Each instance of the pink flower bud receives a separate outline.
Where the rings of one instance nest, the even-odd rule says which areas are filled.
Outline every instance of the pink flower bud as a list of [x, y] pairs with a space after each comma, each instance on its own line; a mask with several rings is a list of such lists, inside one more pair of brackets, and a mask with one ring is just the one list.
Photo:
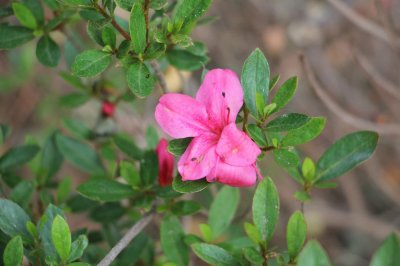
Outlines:
[[158, 177], [160, 186], [168, 186], [172, 184], [173, 178], [174, 159], [173, 155], [168, 152], [167, 149], [168, 143], [166, 139], [161, 139], [158, 144], [156, 148], [156, 152], [158, 157], [159, 173]]
[[102, 115], [105, 117], [112, 117], [115, 111], [116, 106], [115, 104], [110, 102], [106, 100], [102, 102]]

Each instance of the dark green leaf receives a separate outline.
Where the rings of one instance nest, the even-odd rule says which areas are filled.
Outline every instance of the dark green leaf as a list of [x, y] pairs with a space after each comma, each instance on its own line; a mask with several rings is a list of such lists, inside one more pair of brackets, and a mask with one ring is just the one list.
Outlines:
[[196, 243], [191, 246], [195, 254], [204, 261], [212, 265], [219, 266], [239, 266], [240, 264], [229, 252], [222, 248], [218, 246], [210, 244], [200, 243]]
[[263, 243], [268, 243], [271, 239], [275, 230], [276, 225], [279, 218], [279, 207], [280, 205], [278, 192], [273, 182], [270, 177], [265, 177], [259, 184], [254, 195], [252, 208], [253, 214], [253, 220], [255, 225], [258, 229], [261, 234], [261, 239], [265, 242]]
[[57, 200], [58, 204], [60, 204], [64, 202], [69, 196], [71, 192], [72, 186], [72, 179], [70, 178], [64, 178], [59, 184], [57, 190]]
[[393, 232], [390, 236], [389, 235], [374, 254], [372, 258], [370, 266], [398, 266], [398, 265], [400, 261], [400, 240], [398, 236], [394, 233]]
[[176, 156], [181, 156], [185, 151], [193, 138], [185, 138], [181, 139], [174, 139], [170, 141], [169, 140], [167, 151]]
[[355, 167], [371, 157], [376, 148], [378, 140], [378, 133], [367, 131], [359, 131], [347, 135], [338, 140], [326, 150], [317, 163], [316, 181], [326, 181], [341, 175]]
[[52, 224], [52, 238], [53, 244], [58, 254], [63, 262], [66, 262], [70, 254], [71, 248], [71, 235], [69, 227], [67, 223], [64, 219], [64, 218], [59, 215], [57, 215], [54, 220]]
[[71, 68], [73, 73], [78, 76], [83, 77], [90, 77], [99, 74], [105, 70], [111, 63], [112, 59], [111, 54], [102, 51], [96, 50], [87, 50], [77, 55], [73, 64]]
[[17, 235], [9, 241], [4, 251], [3, 258], [4, 266], [18, 266], [22, 265], [23, 257], [23, 247], [22, 238], [18, 235]]
[[274, 150], [273, 152], [274, 158], [278, 165], [279, 165], [285, 169], [294, 168], [298, 167], [300, 162], [300, 159], [297, 153], [289, 150], [280, 149], [278, 150]]
[[208, 61], [208, 57], [204, 55], [197, 55], [187, 50], [177, 49], [179, 48], [175, 48], [170, 50], [167, 52], [167, 58], [171, 65], [172, 65], [179, 69], [184, 70], [193, 71], [202, 68]]
[[141, 183], [141, 181], [139, 173], [136, 168], [133, 164], [127, 161], [122, 161], [120, 164], [120, 174], [128, 183], [130, 185], [134, 187], [139, 187]]
[[40, 0], [23, 0], [19, 1], [21, 2], [31, 11], [34, 16], [36, 20], [38, 25], [42, 25], [44, 21], [44, 11]]
[[78, 107], [84, 104], [90, 100], [90, 96], [86, 94], [78, 93], [70, 93], [63, 96], [59, 99], [59, 102], [62, 107], [73, 108]]
[[45, 143], [42, 151], [41, 162], [41, 174], [44, 176], [45, 180], [43, 181], [48, 180], [48, 179], [56, 174], [60, 168], [62, 164], [64, 159], [57, 147], [55, 137], [57, 133], [52, 133], [47, 139]]
[[206, 178], [194, 181], [183, 181], [181, 176], [177, 175], [174, 179], [172, 185], [174, 190], [181, 193], [193, 193], [201, 191], [205, 189], [210, 183], [206, 181]]
[[14, 2], [12, 5], [13, 10], [15, 15], [21, 24], [22, 25], [28, 28], [32, 29], [36, 29], [37, 27], [37, 22], [31, 10], [23, 4], [21, 3]]
[[103, 224], [110, 224], [110, 223], [118, 221], [127, 211], [127, 209], [122, 206], [119, 202], [107, 202], [107, 203], [100, 205], [96, 207], [90, 212], [89, 217], [94, 221], [96, 221]]
[[65, 81], [70, 85], [73, 87], [78, 89], [84, 92], [87, 92], [89, 89], [89, 87], [82, 83], [81, 79], [78, 77], [74, 76], [67, 72], [64, 71], [59, 73], [60, 75], [63, 79]]
[[288, 132], [288, 134], [282, 139], [281, 144], [283, 146], [292, 146], [302, 144], [310, 141], [320, 135], [323, 130], [325, 126], [326, 119], [322, 117], [313, 117], [306, 123], [302, 126], [292, 130]]
[[12, 148], [5, 153], [5, 154], [0, 157], [0, 172], [2, 172], [13, 169], [14, 168], [22, 165], [28, 162], [34, 158], [39, 151], [39, 147], [35, 145], [28, 144], [26, 145], [21, 146], [13, 148]]
[[59, 47], [56, 42], [55, 42], [47, 35], [43, 35], [39, 40], [37, 44], [36, 51], [36, 55], [39, 61], [46, 66], [53, 67], [57, 66], [61, 55], [61, 52]]
[[288, 252], [291, 259], [294, 260], [300, 252], [305, 241], [307, 236], [307, 225], [303, 215], [300, 211], [296, 211], [290, 218], [288, 222], [286, 234], [286, 238], [287, 242]]
[[[119, 7], [120, 7], [125, 10], [130, 12], [132, 10], [133, 4], [134, 4], [136, 0], [115, 0], [115, 1]], [[151, 2], [153, 2], [152, 0]]]
[[184, 242], [184, 233], [182, 229], [182, 225], [176, 217], [172, 216], [167, 216], [163, 218], [160, 229], [160, 234], [161, 246], [168, 260], [175, 263], [179, 266], [184, 266], [188, 265], [189, 259], [188, 248]]
[[[251, 54], [246, 60], [242, 68], [241, 81], [244, 93], [244, 99], [246, 106], [254, 117], [258, 118], [260, 113], [262, 112], [266, 104], [268, 99], [269, 89], [269, 80], [270, 72], [268, 62], [261, 50], [257, 48]], [[259, 99], [257, 102], [257, 98]]]
[[140, 165], [140, 175], [142, 183], [142, 184], [147, 185], [153, 185], [158, 176], [158, 159], [157, 155], [154, 150], [150, 150], [146, 152], [145, 153]]
[[0, 7], [0, 18], [8, 17], [12, 15], [13, 15], [13, 11], [11, 7], [7, 6], [3, 6], [5, 7]]
[[292, 130], [300, 127], [306, 124], [311, 118], [305, 115], [301, 114], [293, 113], [288, 113], [290, 114], [285, 114], [276, 118], [270, 122], [266, 125], [266, 130], [270, 132], [283, 132]]
[[64, 119], [63, 124], [68, 130], [70, 132], [77, 137], [85, 139], [90, 139], [90, 138], [93, 134], [92, 130], [89, 128], [87, 126], [83, 121], [67, 118], [68, 119]]
[[23, 209], [15, 203], [9, 200], [5, 199], [0, 199], [0, 230], [8, 236], [13, 237], [17, 235], [21, 235], [25, 238], [30, 239], [30, 235], [26, 228], [27, 223], [30, 219]]
[[165, 7], [168, 3], [168, 1], [166, 0], [152, 0], [150, 4], [150, 7], [155, 10], [159, 10]]
[[12, 26], [5, 24], [0, 24], [0, 49], [11, 49], [26, 43], [33, 39], [34, 37], [32, 30], [19, 26]]
[[211, 3], [211, 0], [181, 0], [175, 9], [175, 13], [173, 18], [174, 24], [178, 24], [182, 25], [179, 32], [185, 33], [189, 33], [192, 29], [197, 21], [208, 9]]
[[104, 172], [104, 168], [102, 164], [100, 159], [94, 149], [88, 145], [80, 142], [72, 138], [65, 136], [61, 134], [56, 134], [56, 143], [58, 148], [61, 153], [65, 158], [67, 160], [75, 166], [84, 171], [95, 174]]
[[130, 157], [136, 160], [138, 160], [142, 159], [143, 155], [143, 151], [136, 145], [130, 137], [126, 135], [119, 134], [114, 136], [113, 140], [117, 147], [124, 153]]
[[68, 260], [68, 262], [71, 262], [81, 258], [84, 252], [88, 245], [88, 240], [86, 236], [84, 235], [80, 235], [76, 240], [72, 242], [71, 247], [71, 251]]
[[272, 103], [273, 103], [277, 104], [273, 112], [277, 112], [278, 111], [288, 104], [294, 95], [297, 88], [297, 77], [293, 77], [289, 79], [284, 83], [282, 85], [274, 97], [272, 101]]
[[127, 82], [129, 87], [134, 94], [139, 97], [145, 97], [151, 94], [153, 90], [154, 86], [155, 80], [153, 76], [145, 64], [140, 62], [136, 62], [129, 66], [126, 74]]
[[129, 30], [133, 46], [134, 51], [138, 54], [140, 54], [144, 52], [147, 44], [147, 30], [145, 16], [144, 12], [144, 8], [140, 1], [137, 1], [133, 6], [131, 11], [129, 23]]
[[208, 219], [208, 223], [212, 230], [215, 237], [217, 237], [226, 231], [233, 219], [240, 199], [240, 194], [238, 189], [233, 187], [224, 186], [218, 193], [211, 205]]
[[27, 209], [31, 200], [35, 188], [35, 184], [33, 181], [27, 180], [23, 180], [13, 189], [11, 194], [10, 197], [11, 200], [19, 204], [22, 208]]
[[265, 136], [261, 128], [254, 124], [248, 124], [246, 127], [249, 135], [258, 146], [263, 147], [267, 146], [268, 144]]
[[11, 128], [9, 126], [2, 124], [0, 124], [0, 145], [3, 144], [11, 132]]
[[320, 245], [316, 240], [312, 240], [308, 242], [308, 243], [304, 248], [300, 254], [298, 259], [297, 266], [330, 266], [331, 264], [327, 255], [323, 248]]
[[79, 193], [88, 198], [93, 200], [110, 202], [113, 201], [118, 201], [133, 196], [134, 190], [129, 186], [110, 179], [100, 178], [102, 179], [93, 179], [80, 185], [77, 189]]
[[182, 216], [189, 215], [193, 214], [197, 212], [202, 208], [200, 204], [198, 202], [192, 201], [179, 201], [173, 205], [171, 209], [172, 213], [178, 216]]

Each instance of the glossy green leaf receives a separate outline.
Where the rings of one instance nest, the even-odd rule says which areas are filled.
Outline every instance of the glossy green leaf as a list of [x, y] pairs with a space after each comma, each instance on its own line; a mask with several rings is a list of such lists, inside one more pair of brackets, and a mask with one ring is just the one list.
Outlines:
[[105, 27], [102, 32], [102, 38], [103, 42], [105, 45], [109, 45], [111, 48], [115, 48], [116, 46], [116, 34], [114, 29], [110, 27]]
[[400, 240], [396, 233], [392, 233], [392, 234], [388, 236], [374, 254], [371, 260], [370, 266], [398, 266], [398, 265], [400, 261]]
[[8, 236], [13, 237], [17, 235], [21, 235], [26, 238], [30, 238], [30, 235], [26, 228], [27, 222], [31, 220], [26, 213], [20, 206], [13, 202], [9, 200], [5, 199], [0, 199], [0, 230]]
[[17, 147], [12, 148], [5, 153], [5, 154], [0, 157], [0, 172], [2, 172], [10, 170], [20, 166], [28, 162], [34, 158], [39, 151], [39, 147], [35, 145], [29, 144], [25, 145], [24, 145]]
[[294, 260], [300, 252], [306, 239], [307, 235], [307, 225], [305, 219], [303, 215], [300, 211], [295, 211], [297, 212], [293, 213], [288, 222], [286, 234], [286, 238], [288, 250], [289, 255], [292, 260]]
[[45, 19], [44, 14], [44, 10], [42, 5], [41, 0], [21, 0], [17, 2], [20, 2], [26, 6], [32, 13], [36, 20], [38, 25], [40, 26], [43, 25]]
[[110, 179], [102, 178], [95, 178], [97, 179], [92, 179], [78, 186], [77, 191], [84, 196], [88, 198], [93, 200], [109, 202], [113, 201], [117, 201], [128, 198], [134, 195], [134, 190], [129, 186]]
[[56, 42], [47, 35], [43, 35], [39, 40], [36, 47], [36, 55], [38, 59], [42, 64], [46, 66], [53, 67], [57, 66], [60, 58], [61, 56], [61, 51], [59, 47]]
[[170, 261], [175, 263], [179, 266], [184, 266], [188, 265], [189, 259], [188, 248], [184, 242], [184, 233], [182, 229], [182, 226], [178, 219], [174, 216], [167, 216], [162, 219], [160, 230], [160, 236], [161, 246], [163, 250], [165, 255], [168, 259]]
[[74, 74], [80, 77], [90, 77], [99, 74], [105, 70], [111, 63], [112, 59], [111, 54], [102, 51], [96, 50], [87, 50], [77, 55], [71, 69]]
[[140, 1], [137, 1], [133, 6], [130, 14], [129, 25], [129, 30], [133, 46], [134, 51], [138, 54], [140, 54], [144, 52], [147, 44], [147, 32], [145, 16], [144, 12], [144, 8]]
[[202, 243], [196, 243], [191, 246], [195, 254], [204, 261], [212, 265], [219, 266], [237, 266], [241, 265], [228, 251], [218, 246], [210, 244]]
[[34, 39], [33, 31], [27, 28], [19, 26], [13, 26], [5, 24], [0, 24], [0, 49], [11, 49], [26, 43], [33, 39]]
[[129, 87], [134, 94], [139, 97], [145, 97], [151, 94], [153, 90], [154, 86], [155, 80], [153, 76], [150, 72], [147, 66], [143, 63], [139, 62], [136, 62], [129, 66], [126, 74], [127, 82]]
[[261, 235], [261, 239], [267, 244], [271, 239], [275, 230], [276, 225], [279, 218], [279, 207], [280, 205], [278, 192], [271, 178], [265, 177], [259, 184], [254, 195], [252, 208], [253, 214], [253, 220], [255, 225], [258, 229]]
[[4, 266], [18, 266], [22, 265], [23, 257], [24, 256], [23, 251], [23, 245], [22, 238], [18, 235], [17, 235], [10, 240], [6, 246], [4, 251], [3, 258]]
[[297, 265], [298, 266], [331, 266], [331, 264], [328, 257], [326, 253], [319, 243], [315, 240], [310, 240], [301, 252], [298, 258]]
[[72, 138], [65, 136], [61, 134], [56, 134], [56, 143], [59, 150], [66, 160], [75, 166], [82, 170], [86, 172], [95, 174], [96, 173], [104, 173], [104, 168], [99, 157], [94, 149], [90, 146], [84, 143], [78, 141]]
[[[241, 81], [244, 93], [244, 99], [246, 106], [254, 117], [259, 118], [259, 114], [264, 108], [266, 104], [268, 99], [269, 89], [269, 80], [270, 74], [269, 65], [267, 60], [261, 50], [257, 48], [251, 54], [246, 60], [242, 68]], [[257, 98], [259, 99], [257, 102]]]
[[181, 193], [193, 193], [201, 191], [205, 189], [210, 183], [206, 181], [206, 178], [194, 181], [182, 181], [182, 176], [178, 175], [174, 178], [172, 186], [174, 190]]
[[300, 127], [299, 127], [288, 132], [288, 134], [282, 139], [281, 144], [283, 146], [292, 146], [302, 144], [310, 141], [320, 135], [324, 128], [325, 127], [326, 119], [322, 117], [313, 117], [306, 123]]
[[37, 27], [37, 22], [35, 18], [35, 17], [30, 9], [22, 3], [14, 2], [12, 5], [13, 10], [15, 15], [21, 24], [22, 25], [28, 28], [32, 29], [36, 29]]
[[266, 126], [266, 130], [270, 132], [284, 132], [299, 128], [300, 127], [306, 124], [311, 118], [305, 115], [301, 114], [293, 113], [288, 113], [290, 114], [285, 114], [280, 116], [269, 122]]
[[249, 124], [246, 126], [247, 132], [251, 138], [257, 145], [261, 147], [265, 147], [268, 146], [268, 143], [263, 131], [262, 130], [261, 128], [254, 124]]
[[181, 156], [185, 151], [193, 138], [185, 138], [181, 139], [174, 139], [170, 141], [169, 140], [167, 151], [176, 156]]
[[71, 246], [71, 250], [70, 254], [68, 258], [68, 261], [71, 262], [81, 258], [84, 253], [84, 252], [88, 245], [88, 240], [86, 236], [84, 235], [80, 235], [77, 239], [72, 242]]
[[293, 77], [289, 79], [284, 83], [282, 85], [277, 92], [272, 101], [272, 103], [273, 103], [277, 104], [273, 112], [276, 112], [280, 110], [284, 107], [290, 102], [294, 95], [297, 88], [297, 84], [298, 82], [297, 77]]
[[225, 186], [218, 192], [215, 198], [211, 205], [208, 218], [208, 222], [213, 232], [215, 237], [217, 237], [226, 231], [233, 219], [240, 200], [240, 194], [238, 189], [233, 187]]
[[317, 163], [316, 178], [317, 182], [329, 180], [341, 175], [355, 167], [371, 157], [376, 148], [378, 140], [378, 134], [370, 131], [359, 131], [347, 135], [338, 140], [326, 150]]
[[197, 21], [208, 9], [211, 3], [211, 0], [181, 0], [178, 4], [175, 10], [175, 13], [173, 17], [174, 24], [178, 23], [181, 24], [180, 32], [185, 33], [189, 33]]
[[52, 238], [53, 244], [58, 254], [63, 262], [67, 261], [68, 258], [71, 250], [71, 233], [68, 225], [64, 218], [59, 215], [57, 215], [54, 220], [52, 224]]

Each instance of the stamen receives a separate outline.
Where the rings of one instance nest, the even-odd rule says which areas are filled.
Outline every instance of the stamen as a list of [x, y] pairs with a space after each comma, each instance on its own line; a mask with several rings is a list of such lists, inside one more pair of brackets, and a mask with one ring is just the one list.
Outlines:
[[228, 110], [227, 117], [227, 123], [229, 123], [230, 112], [230, 108], [228, 106], [227, 108], [227, 112]]
[[190, 161], [194, 161], [198, 159], [194, 157], [190, 159], [192, 160]]
[[225, 92], [222, 92], [222, 95], [225, 99]]

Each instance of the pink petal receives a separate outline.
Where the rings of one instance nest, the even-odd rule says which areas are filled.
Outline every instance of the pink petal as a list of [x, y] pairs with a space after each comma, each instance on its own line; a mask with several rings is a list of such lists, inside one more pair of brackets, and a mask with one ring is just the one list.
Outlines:
[[205, 105], [211, 121], [214, 127], [221, 129], [230, 122], [234, 122], [239, 111], [243, 103], [243, 91], [239, 80], [236, 74], [232, 71], [228, 69], [213, 69], [207, 73], [201, 86], [196, 96], [196, 99]]
[[208, 117], [205, 106], [191, 97], [183, 94], [170, 93], [164, 95], [160, 98], [159, 103], [156, 107], [155, 118], [162, 129], [169, 135], [174, 138], [196, 137], [205, 131], [209, 131], [208, 122]]
[[217, 136], [213, 134], [205, 134], [200, 136], [193, 139], [189, 145], [185, 152], [180, 159], [178, 163], [178, 170], [182, 177], [182, 180], [197, 180], [203, 178], [208, 175], [215, 165], [217, 159], [217, 155], [215, 151], [216, 147], [217, 140]]
[[160, 186], [167, 186], [171, 184], [173, 180], [174, 159], [173, 155], [168, 152], [167, 149], [168, 143], [165, 139], [161, 139], [158, 144], [156, 148], [156, 153], [157, 153], [159, 169], [158, 176]]
[[219, 182], [228, 185], [236, 187], [244, 187], [251, 186], [255, 184], [257, 179], [257, 173], [256, 166], [252, 165], [243, 167], [237, 166], [232, 166], [223, 162], [219, 162], [213, 170], [207, 177], [207, 181], [212, 182]]
[[231, 165], [236, 166], [248, 166], [253, 164], [256, 162], [257, 158], [261, 151], [257, 145], [242, 131], [238, 129], [235, 123], [231, 123], [223, 129], [221, 136], [218, 142], [216, 152], [220, 156], [222, 161]]

